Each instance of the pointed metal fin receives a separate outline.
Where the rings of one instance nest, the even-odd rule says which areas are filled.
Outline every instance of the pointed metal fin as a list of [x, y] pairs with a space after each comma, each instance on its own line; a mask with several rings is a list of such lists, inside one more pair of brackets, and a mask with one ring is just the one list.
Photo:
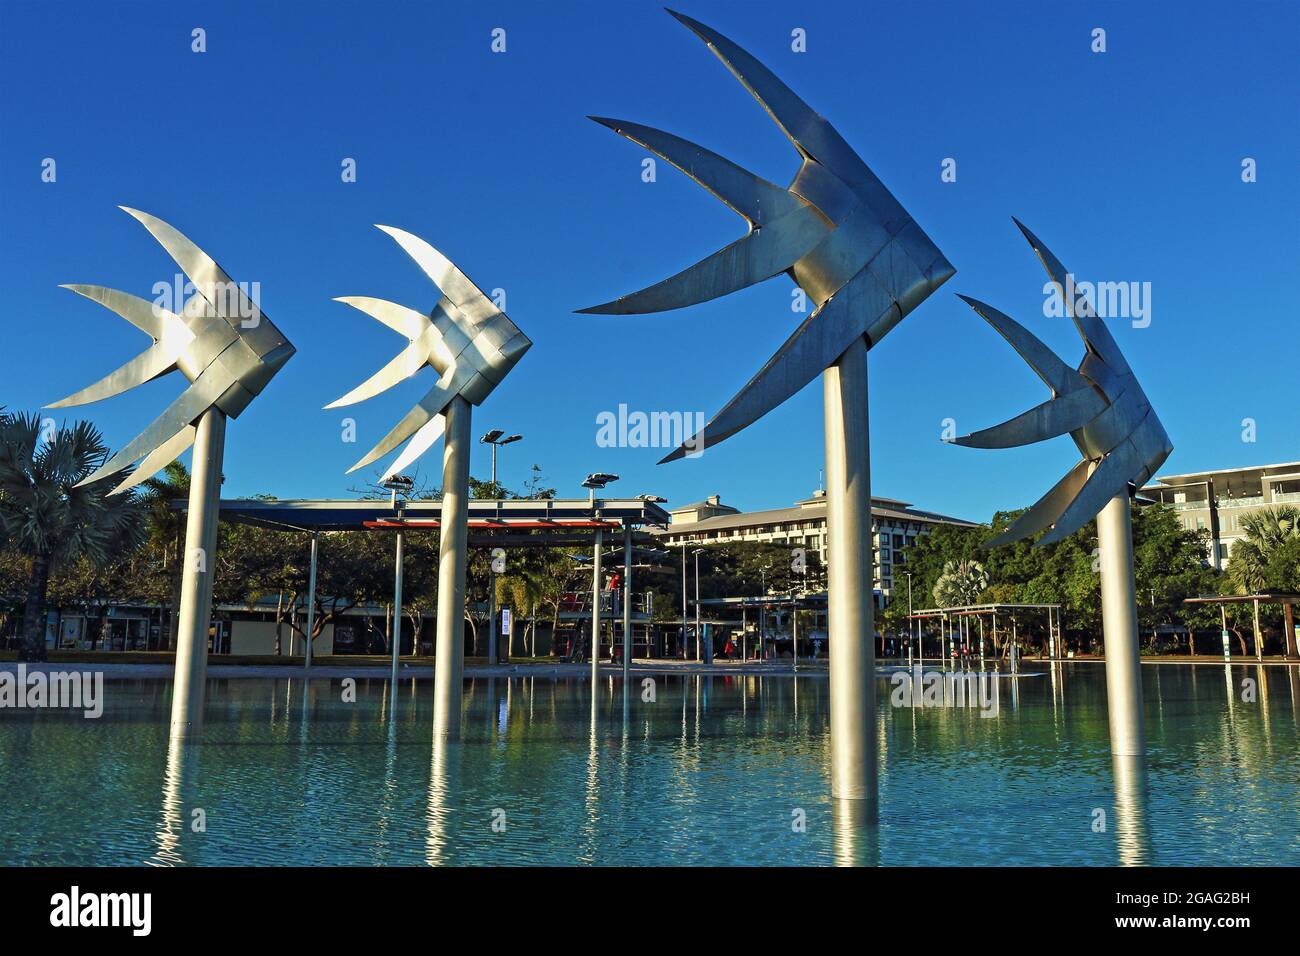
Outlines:
[[132, 474], [108, 493], [112, 495], [122, 493], [147, 480], [176, 459], [194, 443], [197, 430], [193, 425], [186, 425], [169, 440], [157, 448], [142, 460]]
[[377, 372], [355, 388], [340, 398], [323, 407], [329, 409], [355, 404], [379, 394], [396, 384], [415, 374], [425, 366], [429, 358], [427, 345], [421, 340], [411, 343]]
[[1091, 387], [1087, 380], [1076, 370], [1067, 365], [1045, 344], [1015, 320], [998, 310], [974, 298], [959, 294], [957, 295], [987, 321], [1021, 356], [1052, 391], [1055, 396]]
[[446, 418], [445, 414], [437, 414], [417, 431], [398, 457], [381, 477], [380, 481], [386, 481], [400, 473], [424, 453], [441, 438], [445, 430]]
[[1132, 476], [1139, 473], [1145, 462], [1131, 441], [1127, 439], [1110, 452], [1092, 472], [1085, 484], [1048, 533], [1038, 540], [1035, 546], [1040, 547], [1059, 541], [1073, 533], [1095, 517], [1110, 500], [1121, 493], [1127, 495], [1127, 488]]
[[448, 259], [423, 239], [399, 228], [376, 224], [376, 227], [394, 239], [420, 267], [446, 297], [476, 325], [500, 313], [495, 304], [462, 272]]
[[53, 408], [87, 404], [120, 394], [170, 371], [175, 367], [176, 357], [159, 342], [91, 385], [46, 407]]
[[665, 311], [693, 305], [714, 299], [773, 277], [786, 271], [824, 239], [828, 229], [824, 221], [810, 206], [766, 227], [753, 230], [747, 235], [673, 276], [646, 288], [608, 303], [578, 310], [587, 314], [636, 314]]
[[590, 116], [591, 120], [607, 127], [622, 136], [654, 152], [694, 180], [731, 209], [752, 223], [760, 225], [773, 221], [808, 204], [784, 188], [767, 181], [714, 152], [675, 135], [644, 125], [622, 120]]
[[[1080, 310], [1076, 310], [1072, 301], [1064, 304], [1087, 348], [1099, 355], [1118, 375], [1132, 371], [1103, 320], [1095, 314], [1095, 305], [1089, 303], [1090, 314], [1080, 314]], [[1013, 217], [1013, 221], [1028, 241], [1050, 277], [1058, 286], [1064, 302], [1065, 296], [1067, 270], [1041, 240], [1018, 220]]]
[[1092, 462], [1086, 458], [1078, 463], [1045, 495], [1034, 505], [1016, 519], [1000, 534], [984, 542], [984, 548], [993, 548], [1028, 537], [1055, 523], [1086, 482]]
[[192, 423], [237, 380], [219, 361], [206, 370], [157, 418], [141, 433], [94, 473], [77, 484], [84, 485], [120, 471], [170, 440], [188, 424]]
[[1087, 387], [1047, 401], [1006, 422], [953, 440], [955, 444], [979, 448], [996, 448], [1017, 447], [1068, 433], [1084, 426], [1107, 408], [1107, 403], [1093, 388]]
[[[863, 307], [862, 296], [869, 294], [873, 280], [867, 270], [863, 270], [799, 326], [778, 351], [744, 387], [701, 431], [661, 460], [661, 464], [684, 457], [692, 447], [697, 452], [717, 444], [742, 429], [785, 401], [822, 373], [877, 317], [878, 309]], [[870, 301], [888, 302], [885, 308], [899, 308], [883, 293]]]
[[343, 296], [334, 298], [334, 301], [344, 303], [365, 313], [412, 341], [417, 340], [432, 323], [428, 316], [408, 307], [387, 300], [366, 296]]
[[[139, 210], [121, 206], [123, 210], [138, 220], [162, 246], [190, 279], [212, 308], [214, 315], [220, 316], [234, 325], [260, 315], [260, 309], [245, 296], [241, 288], [210, 256], [168, 223]], [[218, 295], [219, 288], [224, 294]]]
[[651, 150], [684, 172], [748, 222], [752, 229], [747, 235], [666, 280], [607, 303], [578, 310], [587, 314], [637, 314], [681, 308], [717, 298], [782, 273], [818, 245], [831, 228], [810, 205], [785, 189], [768, 182], [715, 153], [672, 134], [643, 125], [598, 117], [589, 117], [629, 139]]
[[[181, 317], [155, 303], [125, 292], [96, 285], [80, 284], [62, 284], [60, 288], [65, 288], [108, 308], [157, 341], [165, 339], [181, 330], [188, 334], [188, 328]], [[190, 332], [188, 337], [192, 340], [193, 336]]]
[[688, 16], [669, 9], [669, 13], [699, 37], [760, 103], [804, 157], [813, 158], [843, 177], [847, 172], [871, 174], [854, 151], [825, 119], [815, 112], [764, 65], [737, 44], [711, 28]]
[[435, 385], [393, 428], [372, 450], [347, 471], [351, 473], [376, 461], [424, 426], [433, 416], [441, 413], [456, 393], [450, 386], [455, 376], [455, 368], [448, 370]]

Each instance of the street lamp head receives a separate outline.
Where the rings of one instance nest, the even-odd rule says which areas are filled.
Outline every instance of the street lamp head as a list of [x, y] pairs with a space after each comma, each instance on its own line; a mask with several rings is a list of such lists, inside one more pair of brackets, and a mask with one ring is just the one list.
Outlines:
[[608, 483], [619, 480], [619, 476], [606, 473], [594, 473], [588, 475], [586, 479], [582, 482], [582, 487], [590, 489], [604, 488]]
[[519, 434], [515, 434], [500, 440], [497, 444], [504, 445], [521, 440], [523, 436]]
[[480, 443], [496, 444], [498, 440], [504, 433], [504, 431], [500, 429], [492, 429], [480, 438]]
[[660, 496], [649, 494], [640, 494], [636, 496], [638, 500], [650, 503], [666, 503], [667, 499]]
[[410, 476], [402, 475], [395, 475], [381, 483], [384, 488], [395, 491], [408, 491], [414, 486], [414, 480]]

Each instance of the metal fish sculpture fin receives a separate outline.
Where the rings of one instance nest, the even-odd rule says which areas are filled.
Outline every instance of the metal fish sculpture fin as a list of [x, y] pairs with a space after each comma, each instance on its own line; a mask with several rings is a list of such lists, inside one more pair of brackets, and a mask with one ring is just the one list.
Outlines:
[[991, 549], [1032, 535], [1056, 522], [1086, 482], [1093, 463], [1085, 458], [1075, 465], [1048, 493], [1011, 523], [1002, 533], [985, 541], [983, 547]]
[[1125, 440], [1121, 445], [1106, 455], [1092, 471], [1084, 485], [1049, 531], [1034, 546], [1039, 547], [1059, 541], [1073, 533], [1093, 519], [1112, 498], [1126, 492], [1132, 476], [1142, 469], [1143, 458], [1131, 441]]
[[401, 453], [379, 479], [385, 481], [400, 473], [436, 443], [444, 435], [446, 424], [446, 415], [440, 412], [422, 426], [413, 436]]
[[376, 224], [376, 227], [394, 239], [420, 267], [435, 285], [471, 322], [478, 324], [500, 314], [500, 308], [446, 257], [423, 239], [399, 228]]
[[[866, 313], [860, 307], [859, 295], [863, 287], [875, 281], [864, 270], [804, 321], [765, 365], [718, 414], [712, 418], [702, 431], [662, 459], [663, 463], [684, 457], [693, 446], [696, 451], [715, 445], [739, 431], [788, 399], [820, 375], [826, 367], [834, 363], [854, 339], [863, 335]], [[815, 325], [817, 334], [805, 334]]]
[[1095, 314], [1095, 309], [1084, 296], [1079, 296], [1086, 304], [1083, 310], [1078, 309], [1075, 302], [1066, 300], [1067, 270], [1041, 240], [1018, 220], [1013, 217], [1013, 221], [1029, 243], [1051, 279], [1058, 287], [1067, 312], [1073, 320], [1086, 347], [1101, 357], [1110, 368], [1118, 374], [1130, 373], [1131, 369], [1103, 320]]
[[142, 432], [95, 472], [78, 483], [78, 487], [91, 483], [125, 468], [171, 439], [187, 425], [191, 424], [222, 396], [229, 387], [237, 383], [237, 378], [219, 364], [214, 364], [206, 370], [157, 418]]
[[672, 277], [607, 303], [578, 310], [588, 314], [637, 314], [671, 310], [705, 302], [779, 275], [816, 247], [830, 231], [830, 225], [808, 202], [704, 148], [666, 132], [626, 121], [590, 117], [628, 139], [650, 149], [689, 176], [749, 223], [751, 229], [746, 235]]
[[132, 473], [108, 494], [112, 495], [122, 493], [152, 477], [186, 451], [195, 441], [197, 430], [193, 425], [186, 425], [170, 439], [150, 452], [138, 465]]
[[350, 468], [347, 473], [351, 473], [376, 461], [413, 435], [435, 416], [443, 411], [452, 398], [456, 397], [458, 391], [451, 387], [456, 375], [454, 368], [448, 370], [435, 385], [393, 428], [370, 452]]

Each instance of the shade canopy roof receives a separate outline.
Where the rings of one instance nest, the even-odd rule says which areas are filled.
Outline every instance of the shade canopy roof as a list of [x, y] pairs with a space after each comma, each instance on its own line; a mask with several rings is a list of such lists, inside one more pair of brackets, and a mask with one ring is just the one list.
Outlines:
[[[226, 499], [220, 502], [220, 519], [278, 530], [341, 531], [405, 527], [414, 528], [439, 528], [442, 502], [437, 500], [399, 500], [397, 511], [389, 499], [258, 499]], [[593, 502], [583, 499], [470, 500], [468, 504], [468, 525], [474, 529], [591, 528], [614, 528], [669, 524], [670, 515], [656, 503], [637, 498], [598, 498]], [[185, 511], [189, 502], [180, 499], [171, 503], [174, 510]]]

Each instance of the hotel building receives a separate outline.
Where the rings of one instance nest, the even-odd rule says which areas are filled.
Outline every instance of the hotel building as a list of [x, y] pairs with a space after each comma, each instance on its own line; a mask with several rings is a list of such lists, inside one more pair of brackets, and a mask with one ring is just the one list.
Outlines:
[[1210, 531], [1207, 560], [1218, 570], [1225, 570], [1234, 544], [1245, 536], [1241, 521], [1246, 515], [1284, 505], [1300, 506], [1300, 462], [1287, 463], [1211, 471], [1179, 475], [1157, 476], [1155, 483], [1139, 490], [1141, 496], [1176, 510], [1185, 529]]
[[[746, 512], [722, 503], [719, 495], [711, 495], [702, 501], [670, 509], [671, 523], [666, 530], [657, 533], [666, 546], [699, 545], [704, 546], [737, 542], [772, 542], [816, 551], [824, 564], [826, 556], [827, 532], [825, 492], [819, 491], [789, 508]], [[975, 523], [931, 512], [913, 509], [908, 502], [873, 496], [872, 505], [875, 576], [874, 587], [888, 601], [897, 579], [902, 577], [903, 549], [915, 543], [917, 537], [940, 523], [973, 528]]]

